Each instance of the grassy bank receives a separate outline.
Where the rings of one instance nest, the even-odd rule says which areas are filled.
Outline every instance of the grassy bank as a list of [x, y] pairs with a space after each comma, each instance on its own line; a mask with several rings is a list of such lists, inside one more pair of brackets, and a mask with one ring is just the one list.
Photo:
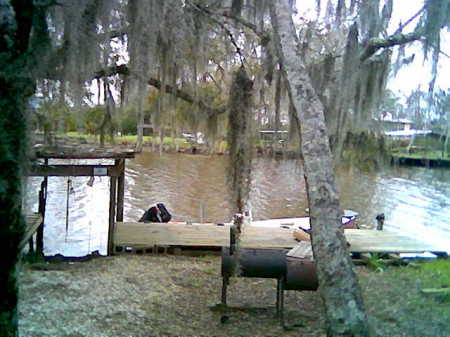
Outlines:
[[450, 332], [450, 293], [438, 292], [427, 293], [427, 289], [440, 290], [450, 287], [450, 259], [430, 262], [413, 263], [407, 266], [399, 267], [389, 267], [381, 271], [376, 271], [364, 269], [360, 270], [360, 280], [371, 325], [377, 332], [377, 336], [448, 336]]
[[[69, 132], [60, 136], [65, 136], [72, 140], [83, 139], [89, 142], [99, 142], [99, 136], [92, 135], [86, 134], [81, 134], [77, 132]], [[123, 135], [119, 136], [114, 136], [114, 142], [118, 144], [135, 144], [137, 140], [137, 135]], [[182, 146], [186, 146], [191, 145], [186, 139], [182, 138], [164, 137], [162, 142], [163, 144], [172, 145], [178, 144]], [[161, 140], [160, 137], [154, 136], [143, 136], [143, 142], [147, 144], [151, 144], [152, 143], [157, 144], [161, 144]]]
[[[223, 154], [227, 152], [228, 145], [226, 140], [217, 140], [213, 142], [199, 144], [194, 141], [179, 137], [165, 137], [161, 140], [160, 136], [143, 136], [143, 145], [147, 148], [147, 152], [151, 147], [151, 151], [159, 151], [162, 146], [162, 152], [179, 152], [192, 153], [190, 152], [209, 154]], [[94, 146], [99, 144], [99, 136], [74, 132], [69, 132], [62, 134], [58, 134], [56, 145], [77, 146], [81, 144], [90, 145]], [[262, 140], [255, 140], [254, 145], [256, 149], [256, 153], [261, 154], [266, 153], [271, 154], [275, 153], [280, 154], [298, 155], [298, 151], [295, 145], [283, 145], [275, 146], [270, 142]], [[115, 136], [113, 142], [107, 137], [105, 140], [105, 147], [124, 146], [129, 148], [133, 148], [137, 141], [137, 135], [122, 135], [120, 136]], [[35, 138], [40, 139], [38, 142], [43, 142], [43, 134], [38, 134]]]
[[390, 142], [391, 154], [395, 156], [412, 159], [440, 160], [446, 159], [450, 161], [450, 149], [447, 149], [447, 153], [444, 153], [444, 140], [439, 138], [433, 137], [421, 137], [417, 136], [411, 145], [409, 139], [405, 140], [393, 140]]
[[[151, 146], [159, 149], [162, 145], [164, 151], [169, 152], [176, 152], [174, 151], [187, 152], [191, 151], [194, 147], [201, 152], [210, 152], [206, 144], [198, 144], [185, 138], [177, 137], [165, 137], [161, 140], [160, 136], [143, 136], [143, 142], [144, 146]], [[86, 142], [99, 144], [99, 136], [82, 134], [75, 132], [69, 132], [60, 136], [66, 137], [73, 142], [78, 142], [82, 140]], [[137, 141], [137, 135], [122, 135], [120, 136], [115, 136], [114, 143], [118, 145], [134, 146]], [[223, 153], [226, 151], [227, 145], [226, 141], [217, 141], [212, 145], [214, 153]], [[107, 143], [111, 144], [110, 139], [107, 139]]]
[[407, 152], [405, 148], [401, 151], [399, 150], [391, 153], [395, 156], [414, 159], [420, 159], [437, 160], [441, 160], [445, 159], [450, 160], [450, 154], [444, 155], [443, 155], [441, 151], [425, 151]]

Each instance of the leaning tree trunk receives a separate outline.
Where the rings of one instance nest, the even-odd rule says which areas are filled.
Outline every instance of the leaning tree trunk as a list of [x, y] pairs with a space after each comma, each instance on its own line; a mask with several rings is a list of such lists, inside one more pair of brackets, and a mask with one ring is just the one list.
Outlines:
[[341, 214], [338, 194], [336, 186], [332, 159], [324, 117], [323, 107], [313, 88], [305, 66], [298, 50], [298, 43], [292, 19], [292, 13], [288, 0], [271, 1], [271, 17], [278, 42], [279, 55], [284, 67], [290, 99], [297, 112], [300, 123], [302, 140], [302, 153], [304, 161], [304, 169], [310, 210], [312, 233], [312, 244], [320, 286], [319, 290], [325, 304], [327, 323], [328, 336], [368, 336], [367, 320], [360, 290], [349, 253], [346, 246], [346, 241], [341, 228]]
[[1, 293], [0, 308], [0, 336], [17, 336], [17, 305], [18, 299], [16, 266], [18, 262], [19, 246], [24, 230], [24, 221], [22, 216], [21, 207], [22, 178], [26, 161], [26, 101], [33, 92], [33, 82], [29, 77], [30, 71], [27, 66], [30, 60], [30, 55], [27, 51], [31, 28], [34, 6], [28, 1], [18, 1], [0, 0], [0, 7], [0, 167], [0, 254], [1, 258], [0, 271], [0, 289]]

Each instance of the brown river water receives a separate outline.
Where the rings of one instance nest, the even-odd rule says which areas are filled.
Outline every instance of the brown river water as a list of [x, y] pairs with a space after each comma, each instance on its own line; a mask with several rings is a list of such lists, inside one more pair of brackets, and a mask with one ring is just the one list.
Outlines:
[[[386, 215], [385, 231], [399, 231], [410, 236], [418, 236], [427, 241], [438, 241], [450, 249], [450, 169], [406, 167], [386, 167], [382, 172], [364, 173], [357, 170], [341, 170], [337, 172], [342, 208], [354, 210], [360, 214], [360, 223], [367, 227], [375, 227], [375, 216], [382, 212]], [[228, 222], [231, 218], [231, 209], [226, 184], [227, 156], [142, 153], [132, 160], [127, 160], [125, 190], [125, 208], [124, 221], [137, 221], [150, 204], [162, 201], [171, 213], [174, 221], [211, 222]], [[49, 184], [44, 237], [45, 255], [83, 256], [97, 250], [102, 254], [106, 254], [109, 198], [109, 178], [97, 176], [92, 187], [87, 185], [88, 177], [72, 177], [73, 192], [69, 194], [69, 217], [66, 219], [67, 189], [67, 177], [49, 177]], [[250, 195], [254, 220], [306, 215], [307, 203], [302, 167], [298, 160], [290, 159], [256, 158], [253, 164], [252, 189]], [[30, 209], [37, 211], [37, 193], [41, 178], [30, 178], [26, 202]]]

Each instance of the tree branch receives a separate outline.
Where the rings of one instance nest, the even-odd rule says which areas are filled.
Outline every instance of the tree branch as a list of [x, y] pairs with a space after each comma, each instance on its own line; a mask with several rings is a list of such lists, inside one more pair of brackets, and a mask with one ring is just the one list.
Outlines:
[[239, 56], [242, 66], [244, 66], [245, 57], [242, 53], [241, 49], [236, 42], [232, 33], [226, 26], [225, 28], [225, 24], [217, 19], [213, 18], [214, 13], [209, 10], [208, 9], [201, 6], [190, 1], [187, 3], [193, 8], [202, 14], [221, 27], [226, 33], [229, 37], [231, 42], [235, 48], [236, 52]]
[[[187, 92], [173, 86], [166, 84], [164, 88], [165, 92], [185, 101], [191, 104], [196, 104], [199, 108], [207, 113], [208, 117], [221, 114], [227, 110], [224, 108], [215, 108], [210, 106], [206, 104], [201, 100], [195, 98]], [[119, 65], [117, 66], [109, 67], [109, 68], [98, 71], [95, 76], [95, 79], [105, 77], [111, 76], [117, 74], [128, 76], [130, 73], [129, 68], [125, 65]], [[160, 90], [162, 89], [162, 85], [161, 81], [155, 78], [151, 78], [146, 82], [150, 85]]]
[[419, 29], [414, 32], [406, 34], [395, 34], [388, 37], [384, 39], [378, 38], [372, 38], [367, 41], [367, 44], [360, 57], [361, 63], [373, 55], [380, 49], [385, 48], [389, 48], [394, 46], [409, 43], [420, 39], [423, 37], [424, 29]]
[[238, 16], [232, 14], [231, 10], [224, 10], [217, 12], [212, 11], [205, 7], [198, 4], [195, 4], [190, 1], [189, 0], [189, 4], [196, 9], [201, 11], [211, 16], [222, 16], [226, 18], [231, 19], [243, 26], [251, 30], [263, 41], [270, 39], [270, 35], [265, 31], [258, 30], [256, 25]]
[[[214, 115], [218, 115], [223, 113], [227, 110], [224, 108], [215, 108], [205, 104], [202, 100], [196, 99], [187, 92], [167, 84], [166, 84], [164, 88], [166, 93], [172, 94], [172, 95], [189, 103], [199, 106], [199, 108], [207, 113], [208, 117], [210, 117]], [[160, 90], [162, 89], [162, 84], [160, 80], [154, 78], [150, 78], [147, 83], [152, 86]]]

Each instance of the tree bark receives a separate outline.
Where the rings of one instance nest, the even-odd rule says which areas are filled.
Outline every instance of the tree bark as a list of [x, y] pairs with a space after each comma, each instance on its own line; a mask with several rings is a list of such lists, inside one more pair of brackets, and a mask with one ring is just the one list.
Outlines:
[[27, 99], [33, 92], [33, 82], [29, 77], [30, 54], [28, 53], [30, 33], [33, 20], [34, 6], [29, 1], [23, 0], [10, 1], [6, 0], [0, 0], [0, 145], [0, 254], [1, 258], [0, 267], [0, 287], [1, 291], [0, 308], [0, 336], [17, 336], [17, 305], [18, 299], [16, 266], [18, 262], [19, 252], [19, 245], [23, 235], [25, 226], [21, 206], [22, 180], [26, 166], [26, 135], [26, 111]]
[[411, 33], [405, 34], [400, 34], [400, 33], [392, 35], [386, 38], [372, 38], [367, 41], [366, 46], [363, 52], [360, 57], [360, 60], [363, 62], [364, 61], [376, 53], [379, 49], [386, 48], [390, 48], [394, 46], [406, 44], [421, 39], [424, 35], [424, 29], [419, 29]]
[[280, 137], [279, 135], [280, 127], [280, 114], [281, 96], [282, 74], [282, 69], [280, 64], [280, 69], [277, 73], [276, 85], [275, 92], [275, 116], [274, 131], [275, 131], [273, 139], [272, 138], [273, 146], [274, 150], [278, 150]]
[[297, 37], [293, 23], [289, 0], [271, 1], [271, 18], [278, 41], [278, 52], [284, 68], [290, 99], [297, 112], [300, 123], [302, 142], [302, 155], [304, 159], [304, 170], [310, 209], [313, 251], [320, 285], [319, 292], [324, 301], [327, 319], [327, 330], [328, 336], [368, 336], [367, 319], [360, 290], [349, 253], [347, 249], [347, 244], [341, 228], [341, 213], [338, 193], [335, 181], [332, 156], [330, 149], [324, 116], [323, 107], [314, 90], [299, 51]]
[[448, 147], [450, 136], [450, 119], [449, 121], [450, 115], [448, 119], [447, 117], [446, 126], [446, 132], [444, 146], [442, 155], [443, 159], [445, 156], [448, 157]]
[[144, 120], [143, 101], [142, 103], [143, 97], [140, 97], [139, 100], [137, 114], [137, 138], [135, 148], [135, 152], [140, 153], [142, 152], [143, 146], [143, 130]]

